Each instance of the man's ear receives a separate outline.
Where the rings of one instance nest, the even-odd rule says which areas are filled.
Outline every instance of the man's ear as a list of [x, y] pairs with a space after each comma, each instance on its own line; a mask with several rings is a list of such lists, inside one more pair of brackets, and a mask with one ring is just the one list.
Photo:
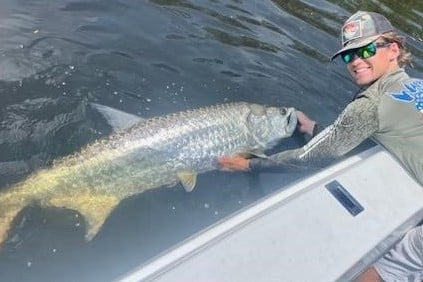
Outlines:
[[399, 57], [400, 53], [400, 48], [398, 43], [396, 42], [392, 42], [390, 46], [389, 47], [391, 52], [390, 53], [390, 61], [394, 61], [395, 60]]

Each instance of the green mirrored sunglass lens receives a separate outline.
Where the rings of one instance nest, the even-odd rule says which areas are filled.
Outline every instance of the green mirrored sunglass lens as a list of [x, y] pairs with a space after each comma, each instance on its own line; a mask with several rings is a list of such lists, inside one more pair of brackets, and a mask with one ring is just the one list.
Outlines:
[[353, 58], [353, 54], [350, 52], [346, 52], [348, 53], [341, 54], [341, 56], [344, 62], [347, 63], [351, 62], [352, 58]]
[[376, 48], [374, 44], [372, 43], [368, 45], [359, 49], [359, 53], [360, 57], [366, 59], [372, 57], [376, 52]]
[[364, 58], [365, 59], [370, 57], [371, 56], [371, 52], [370, 54], [369, 50], [364, 49], [364, 51], [363, 49], [360, 57]]
[[367, 59], [375, 55], [377, 47], [374, 43], [370, 43], [370, 44], [360, 48], [347, 51], [341, 54], [341, 56], [344, 62], [348, 64], [349, 63], [353, 60], [354, 56], [356, 55], [363, 59]]

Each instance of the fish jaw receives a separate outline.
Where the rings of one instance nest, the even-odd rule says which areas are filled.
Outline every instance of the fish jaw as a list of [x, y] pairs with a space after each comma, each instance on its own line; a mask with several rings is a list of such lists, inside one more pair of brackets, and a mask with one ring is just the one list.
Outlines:
[[287, 109], [288, 113], [287, 116], [287, 120], [286, 131], [285, 129], [286, 134], [284, 138], [289, 137], [293, 134], [296, 129], [298, 121], [296, 111], [294, 108], [289, 108]]

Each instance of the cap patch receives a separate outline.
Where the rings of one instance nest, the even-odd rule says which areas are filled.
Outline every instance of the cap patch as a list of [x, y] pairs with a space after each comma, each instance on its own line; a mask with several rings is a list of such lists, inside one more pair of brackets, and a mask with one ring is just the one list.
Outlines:
[[356, 20], [354, 21], [348, 22], [345, 26], [344, 24], [342, 35], [343, 33], [343, 42], [345, 42], [358, 38], [362, 36], [362, 31], [361, 22], [360, 20]]
[[344, 47], [349, 41], [356, 39], [364, 37], [369, 37], [378, 34], [373, 20], [371, 16], [367, 14], [360, 14], [358, 19], [349, 21], [343, 26], [342, 33], [342, 42]]

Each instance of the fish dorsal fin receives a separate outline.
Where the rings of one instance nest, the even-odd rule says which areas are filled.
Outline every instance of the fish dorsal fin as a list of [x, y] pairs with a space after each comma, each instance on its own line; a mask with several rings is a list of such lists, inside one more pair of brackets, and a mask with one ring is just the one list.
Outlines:
[[106, 120], [111, 127], [112, 127], [113, 131], [121, 131], [128, 128], [137, 123], [146, 120], [138, 116], [121, 111], [113, 108], [95, 103], [90, 103], [90, 106], [99, 112]]
[[84, 193], [80, 193], [80, 194], [68, 196], [69, 197], [59, 197], [53, 198], [48, 201], [48, 204], [56, 207], [69, 208], [79, 212], [84, 218], [87, 224], [87, 229], [86, 233], [85, 238], [88, 241], [95, 237], [109, 215], [121, 200], [116, 197], [111, 195]]
[[195, 187], [197, 179], [197, 175], [196, 171], [192, 170], [184, 170], [186, 171], [181, 171], [177, 173], [177, 175], [183, 186], [186, 192], [192, 192]]

